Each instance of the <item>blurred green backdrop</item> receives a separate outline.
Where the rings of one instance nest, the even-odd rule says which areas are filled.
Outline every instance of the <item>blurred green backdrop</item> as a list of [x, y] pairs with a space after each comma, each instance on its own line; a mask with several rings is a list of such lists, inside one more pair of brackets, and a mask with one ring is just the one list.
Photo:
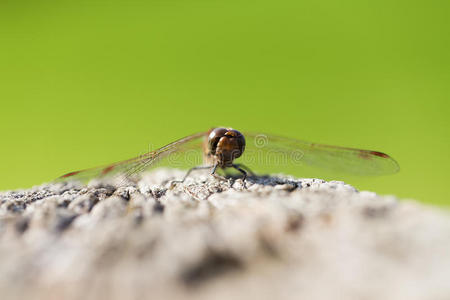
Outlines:
[[450, 163], [449, 107], [450, 51], [449, 1], [388, 0], [374, 1], [347, 0], [301, 1], [292, 0], [266, 1], [163, 0], [159, 1], [3, 1], [0, 5], [0, 94], [1, 107], [0, 190], [27, 187], [48, 181], [66, 172], [128, 158], [144, 152], [149, 145], [160, 146], [186, 135], [217, 125], [231, 126], [241, 130], [264, 131], [317, 142], [384, 151], [393, 156], [402, 167], [399, 174], [377, 178], [341, 178], [361, 189], [413, 198], [436, 204], [449, 204], [447, 186]]

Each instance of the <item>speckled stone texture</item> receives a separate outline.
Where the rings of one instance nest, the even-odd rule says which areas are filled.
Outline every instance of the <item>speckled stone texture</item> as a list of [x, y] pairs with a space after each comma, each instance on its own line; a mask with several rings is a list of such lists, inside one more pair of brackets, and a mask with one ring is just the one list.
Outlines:
[[361, 192], [343, 182], [327, 182], [316, 179], [297, 179], [288, 176], [248, 178], [248, 189], [244, 189], [240, 179], [221, 181], [200, 172], [169, 190], [169, 181], [183, 177], [184, 171], [162, 169], [147, 174], [138, 182], [127, 182], [119, 188], [112, 182], [93, 181], [87, 186], [77, 183], [60, 183], [44, 185], [27, 190], [0, 193], [0, 299], [280, 299], [450, 299], [450, 218], [447, 212], [411, 201], [398, 201], [394, 196], [380, 196], [371, 192]]

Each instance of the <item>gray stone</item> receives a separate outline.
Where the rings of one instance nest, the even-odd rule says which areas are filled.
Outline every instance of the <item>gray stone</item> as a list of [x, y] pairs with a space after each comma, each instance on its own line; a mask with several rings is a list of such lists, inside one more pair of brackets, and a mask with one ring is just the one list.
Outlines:
[[0, 283], [1, 299], [258, 299], [450, 299], [450, 219], [448, 212], [409, 200], [400, 201], [393, 196], [381, 196], [372, 192], [360, 191], [342, 182], [281, 176], [248, 178], [246, 190], [239, 178], [221, 181], [200, 172], [170, 189], [170, 181], [183, 177], [184, 171], [161, 169], [144, 175], [140, 181], [119, 187], [114, 180], [96, 180], [86, 186], [79, 183], [52, 183], [27, 190], [0, 192]]

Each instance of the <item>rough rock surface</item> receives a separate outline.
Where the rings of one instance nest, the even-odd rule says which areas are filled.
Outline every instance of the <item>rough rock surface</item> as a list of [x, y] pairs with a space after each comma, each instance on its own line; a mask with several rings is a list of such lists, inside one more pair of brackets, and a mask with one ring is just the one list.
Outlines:
[[1, 299], [224, 299], [450, 299], [450, 217], [446, 212], [411, 201], [398, 201], [394, 196], [380, 196], [371, 192], [360, 192], [343, 182], [327, 182], [316, 179], [297, 179], [284, 176], [249, 178], [248, 189], [243, 189], [241, 180], [221, 181], [201, 173], [169, 190], [167, 182], [183, 176], [184, 172], [173, 170], [157, 170], [146, 175], [137, 183], [129, 183], [121, 187], [98, 181], [87, 186], [76, 183], [60, 183], [44, 185], [27, 190], [0, 193], [0, 283]]

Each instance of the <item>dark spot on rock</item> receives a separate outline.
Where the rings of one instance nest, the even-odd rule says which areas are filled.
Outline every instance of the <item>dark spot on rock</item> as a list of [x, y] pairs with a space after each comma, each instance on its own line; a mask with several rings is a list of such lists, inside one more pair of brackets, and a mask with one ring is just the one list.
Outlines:
[[318, 217], [325, 225], [331, 225], [331, 222], [332, 224], [334, 218], [332, 214], [328, 212], [321, 212]]
[[32, 202], [40, 200], [46, 197], [45, 196], [45, 195], [41, 193], [33, 193], [30, 197], [30, 202]]
[[259, 237], [258, 241], [262, 251], [269, 257], [275, 258], [279, 257], [279, 251], [277, 247], [276, 243], [272, 237], [263, 231], [261, 231]]
[[56, 222], [55, 229], [57, 232], [61, 232], [67, 229], [72, 223], [77, 216], [78, 215], [62, 215], [64, 216], [59, 216]]
[[275, 178], [274, 183], [274, 185], [279, 185], [284, 184], [287, 182], [284, 180], [279, 178]]
[[156, 213], [161, 213], [161, 215], [164, 211], [165, 207], [160, 201], [156, 201], [156, 202], [153, 207], [153, 211]]
[[152, 191], [152, 193], [156, 200], [157, 199], [158, 199], [165, 195], [165, 194], [167, 190], [168, 189], [156, 189]]
[[62, 195], [66, 193], [73, 194], [78, 193], [80, 190], [81, 189], [73, 188], [66, 187], [62, 189], [58, 193]]
[[385, 217], [388, 213], [389, 212], [388, 207], [384, 206], [379, 206], [381, 207], [365, 207], [363, 210], [363, 215], [366, 217], [374, 219], [375, 218], [380, 218]]
[[99, 201], [99, 199], [98, 198], [94, 196], [95, 197], [90, 197], [89, 201], [88, 202], [88, 212], [90, 212], [93, 208]]
[[29, 219], [27, 218], [20, 218], [15, 224], [15, 229], [16, 229], [18, 233], [22, 234], [23, 233], [28, 229], [29, 225]]
[[288, 181], [281, 185], [283, 186], [283, 190], [288, 192], [292, 192], [298, 188], [299, 188], [299, 184], [297, 182], [293, 181]]
[[299, 230], [302, 226], [304, 222], [304, 217], [303, 215], [299, 213], [294, 213], [296, 214], [290, 214], [287, 218], [285, 229], [288, 232], [295, 232]]
[[71, 201], [69, 205], [69, 209], [76, 212], [84, 212], [82, 213], [90, 212], [95, 205], [99, 202], [99, 198], [94, 194], [85, 194]]
[[7, 204], [7, 209], [12, 212], [15, 213], [19, 213], [23, 212], [26, 208], [26, 204], [23, 202], [18, 202], [20, 203], [14, 202]]
[[23, 192], [11, 192], [10, 195], [11, 198], [15, 199], [19, 199], [25, 197], [25, 193]]
[[95, 196], [101, 199], [103, 199], [110, 196], [115, 192], [116, 189], [117, 188], [111, 185], [103, 185], [103, 186], [94, 190], [93, 193]]
[[65, 208], [69, 207], [68, 206], [71, 202], [72, 201], [68, 199], [64, 199], [59, 202], [58, 203], [58, 207]]
[[130, 194], [128, 190], [123, 190], [119, 192], [118, 195], [125, 200], [128, 201], [130, 200]]
[[201, 261], [196, 264], [192, 266], [182, 273], [181, 278], [184, 283], [189, 286], [193, 287], [231, 271], [241, 269], [243, 266], [241, 261], [233, 255], [225, 253], [210, 252]]
[[136, 215], [135, 213], [134, 221], [135, 225], [139, 226], [140, 225], [143, 223], [144, 219], [144, 217], [142, 213], [137, 213]]

